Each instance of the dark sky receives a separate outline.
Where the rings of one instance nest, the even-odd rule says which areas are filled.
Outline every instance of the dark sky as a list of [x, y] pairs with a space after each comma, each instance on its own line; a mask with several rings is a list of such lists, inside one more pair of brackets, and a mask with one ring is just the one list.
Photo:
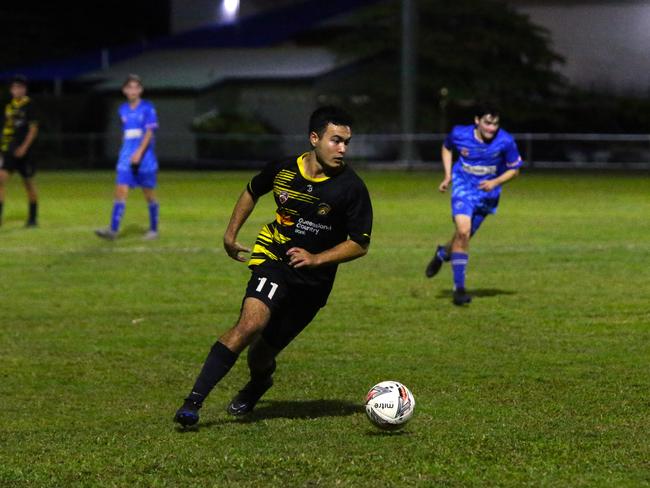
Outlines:
[[18, 65], [29, 64], [40, 60], [79, 54], [100, 48], [143, 41], [169, 34], [169, 0], [117, 0], [85, 3], [83, 8], [79, 8], [79, 3], [66, 0], [55, 2], [26, 0], [21, 2], [4, 3], [0, 8], [0, 41], [3, 47], [0, 51], [0, 64], [7, 68]]

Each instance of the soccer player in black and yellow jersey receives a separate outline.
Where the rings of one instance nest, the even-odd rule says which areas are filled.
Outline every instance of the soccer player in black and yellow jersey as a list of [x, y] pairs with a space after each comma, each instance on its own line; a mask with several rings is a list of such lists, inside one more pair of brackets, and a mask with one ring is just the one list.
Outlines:
[[25, 77], [18, 75], [11, 80], [9, 90], [12, 96], [11, 100], [5, 107], [1, 118], [2, 133], [0, 137], [0, 224], [2, 220], [2, 214], [5, 195], [5, 187], [11, 173], [16, 170], [21, 174], [27, 194], [29, 205], [29, 214], [26, 227], [35, 227], [37, 223], [37, 205], [38, 198], [36, 188], [33, 180], [35, 173], [35, 165], [29, 154], [30, 149], [38, 133], [38, 121], [35, 115], [32, 100], [27, 94], [27, 81]]
[[261, 229], [248, 262], [252, 275], [248, 283], [238, 322], [220, 337], [211, 349], [191, 392], [173, 419], [183, 426], [193, 425], [199, 421], [198, 411], [209, 393], [231, 368], [242, 351], [248, 346], [247, 360], [251, 379], [228, 405], [227, 411], [233, 415], [242, 415], [251, 411], [264, 393], [272, 386], [277, 356], [312, 320], [326, 302], [334, 281], [338, 264], [364, 256], [369, 247], [372, 224], [372, 210], [370, 198], [365, 184], [343, 160], [351, 137], [351, 119], [346, 113], [335, 107], [322, 107], [312, 114], [309, 125], [309, 139], [312, 149], [296, 158], [269, 164], [251, 180], [237, 202], [224, 236], [224, 247], [230, 257], [243, 263], [247, 260], [241, 255], [250, 250], [237, 242], [237, 234], [263, 194], [272, 193], [277, 206], [274, 220]]

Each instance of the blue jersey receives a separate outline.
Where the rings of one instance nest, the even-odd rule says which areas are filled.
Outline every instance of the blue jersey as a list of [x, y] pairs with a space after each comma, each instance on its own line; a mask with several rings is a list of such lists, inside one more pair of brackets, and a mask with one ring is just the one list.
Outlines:
[[452, 197], [458, 193], [469, 194], [473, 193], [484, 199], [498, 199], [501, 191], [501, 184], [488, 193], [478, 188], [480, 181], [497, 177], [508, 170], [521, 167], [522, 161], [514, 138], [506, 130], [500, 129], [489, 143], [479, 141], [474, 134], [475, 125], [467, 125], [465, 126], [455, 126], [444, 142], [445, 148], [458, 152], [458, 158], [453, 167], [452, 176]]
[[[120, 106], [118, 111], [123, 127], [123, 141], [118, 160], [117, 167], [117, 171], [130, 171], [130, 164], [132, 155], [140, 145], [145, 134], [148, 129], [156, 130], [158, 126], [156, 111], [152, 103], [142, 99], [135, 108], [131, 108], [129, 103], [125, 103]], [[154, 149], [154, 138], [152, 137], [144, 153], [140, 162], [140, 173], [151, 173], [157, 171], [158, 164]]]

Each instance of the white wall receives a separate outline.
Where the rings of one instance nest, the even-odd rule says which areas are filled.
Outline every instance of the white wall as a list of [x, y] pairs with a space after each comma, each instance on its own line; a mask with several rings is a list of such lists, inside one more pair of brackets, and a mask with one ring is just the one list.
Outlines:
[[565, 57], [567, 62], [562, 71], [571, 81], [581, 86], [612, 90], [618, 93], [629, 93], [646, 94], [650, 92], [650, 1], [626, 1], [622, 0], [609, 2], [593, 0], [573, 5], [568, 2], [564, 5], [554, 2], [549, 5], [529, 4], [525, 2], [517, 3], [518, 10], [529, 15], [534, 22], [550, 30], [555, 50]]

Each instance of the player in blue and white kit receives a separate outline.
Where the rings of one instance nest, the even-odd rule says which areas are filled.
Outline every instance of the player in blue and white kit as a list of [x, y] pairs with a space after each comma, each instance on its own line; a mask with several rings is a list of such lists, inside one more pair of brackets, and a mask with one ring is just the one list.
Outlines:
[[139, 76], [131, 74], [127, 77], [121, 89], [128, 101], [120, 106], [118, 111], [123, 127], [123, 143], [118, 157], [115, 198], [111, 216], [111, 222], [109, 227], [94, 231], [99, 237], [113, 241], [117, 236], [124, 212], [129, 189], [140, 186], [148, 203], [150, 222], [150, 227], [144, 238], [148, 240], [156, 239], [158, 235], [159, 206], [155, 193], [157, 178], [158, 163], [154, 150], [154, 133], [158, 126], [156, 111], [153, 104], [149, 101], [142, 99], [143, 86]]
[[[501, 186], [518, 175], [522, 162], [515, 140], [509, 133], [500, 128], [499, 111], [493, 107], [486, 106], [479, 108], [476, 112], [473, 125], [455, 126], [443, 143], [441, 153], [445, 176], [439, 187], [439, 192], [446, 192], [451, 184], [452, 188], [451, 207], [455, 230], [453, 237], [446, 245], [439, 245], [434, 256], [426, 269], [426, 276], [430, 278], [436, 275], [444, 262], [451, 261], [454, 284], [453, 304], [462, 305], [471, 302], [471, 297], [465, 290], [465, 279], [469, 248], [469, 242], [487, 216], [496, 212], [501, 192]], [[453, 151], [457, 152], [458, 158], [452, 169]]]

